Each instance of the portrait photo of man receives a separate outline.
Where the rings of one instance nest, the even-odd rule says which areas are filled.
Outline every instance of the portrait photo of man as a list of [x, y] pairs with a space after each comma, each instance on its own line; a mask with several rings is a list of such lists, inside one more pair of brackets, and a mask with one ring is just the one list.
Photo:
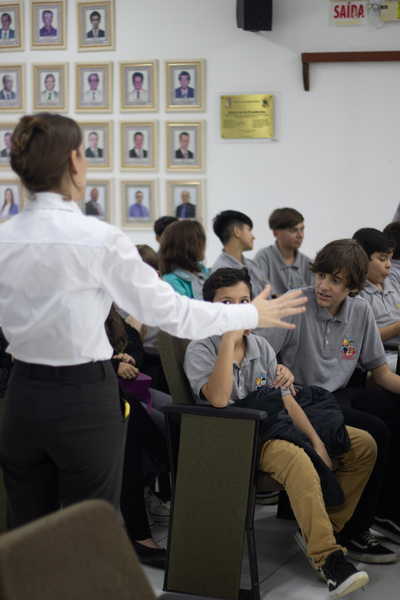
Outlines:
[[0, 100], [16, 100], [17, 96], [16, 97], [16, 92], [12, 90], [14, 82], [12, 75], [8, 73], [7, 73], [2, 77], [2, 81], [3, 87], [0, 91]]
[[149, 99], [149, 94], [148, 90], [143, 88], [143, 82], [144, 78], [143, 73], [137, 71], [132, 74], [132, 78], [133, 90], [128, 93], [128, 102], [130, 103], [143, 102], [147, 102]]
[[94, 72], [88, 75], [88, 79], [89, 89], [84, 92], [84, 100], [85, 104], [103, 104], [105, 100], [104, 95], [104, 91], [99, 88], [100, 79], [98, 73]]
[[1, 23], [2, 27], [0, 29], [0, 40], [13, 39], [15, 39], [15, 30], [11, 28], [12, 19], [10, 14], [5, 12], [6, 13], [2, 13], [1, 18]]
[[181, 219], [188, 218], [196, 218], [196, 205], [191, 203], [190, 202], [190, 193], [186, 190], [182, 190], [181, 195], [181, 204], [176, 207], [175, 216]]
[[53, 27], [53, 11], [48, 9], [44, 9], [42, 13], [42, 17], [43, 25], [39, 31], [39, 37], [57, 37], [58, 33], [57, 34], [57, 29]]
[[97, 132], [91, 131], [88, 136], [88, 141], [89, 145], [85, 151], [85, 156], [88, 158], [103, 158], [103, 149], [98, 147], [99, 140], [99, 136]]
[[135, 203], [129, 206], [129, 218], [149, 219], [149, 210], [143, 203], [144, 198], [143, 191], [137, 190], [135, 194]]
[[176, 150], [175, 155], [175, 159], [194, 159], [194, 153], [189, 150], [190, 137], [188, 132], [180, 132], [179, 138], [180, 148]]
[[129, 152], [129, 157], [132, 158], [147, 158], [148, 156], [148, 152], [147, 150], [143, 148], [144, 137], [143, 133], [139, 131], [135, 133], [133, 138], [134, 146]]
[[85, 213], [86, 215], [99, 217], [105, 219], [105, 212], [99, 201], [99, 191], [97, 187], [93, 187], [90, 191], [90, 198], [85, 204]]
[[175, 89], [175, 98], [183, 99], [184, 98], [189, 98], [194, 99], [194, 88], [189, 86], [189, 83], [191, 78], [189, 72], [184, 70], [180, 72], [180, 73], [178, 78], [181, 86]]
[[1, 158], [6, 158], [10, 156], [11, 142], [11, 132], [6, 131], [3, 138], [4, 146], [0, 153]]
[[90, 13], [89, 17], [92, 29], [89, 30], [86, 34], [86, 38], [105, 38], [105, 31], [100, 28], [101, 15], [96, 9]]
[[58, 103], [60, 100], [60, 93], [55, 90], [56, 80], [54, 74], [50, 73], [45, 75], [44, 84], [45, 88], [40, 93], [40, 103]]

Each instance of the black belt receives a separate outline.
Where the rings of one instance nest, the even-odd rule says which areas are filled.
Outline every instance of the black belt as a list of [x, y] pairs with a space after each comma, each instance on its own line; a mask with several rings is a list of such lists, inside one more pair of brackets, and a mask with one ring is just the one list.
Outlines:
[[13, 370], [15, 375], [21, 375], [26, 377], [35, 379], [67, 381], [77, 381], [92, 378], [96, 379], [103, 378], [107, 375], [114, 372], [112, 367], [110, 361], [99, 361], [67, 366], [53, 366], [23, 362], [15, 359]]

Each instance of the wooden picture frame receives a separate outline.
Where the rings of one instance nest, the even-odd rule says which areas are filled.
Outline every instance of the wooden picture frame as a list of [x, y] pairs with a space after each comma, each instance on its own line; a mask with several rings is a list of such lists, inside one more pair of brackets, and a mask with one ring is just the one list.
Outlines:
[[204, 222], [203, 182], [200, 180], [186, 180], [184, 181], [167, 181], [167, 214], [181, 219], [185, 218], [194, 219]]
[[82, 64], [80, 63], [76, 65], [76, 112], [111, 112], [112, 108], [112, 63], [102, 63]]
[[205, 111], [205, 59], [199, 59], [190, 61], [184, 60], [170, 61], [166, 61], [166, 111]]
[[17, 124], [17, 122], [8, 123], [0, 123], [0, 169], [11, 169], [10, 164], [10, 155], [11, 139], [11, 135], [13, 131]]
[[31, 0], [31, 49], [40, 50], [59, 50], [66, 49], [66, 32], [67, 4], [65, 0], [38, 2]]
[[204, 156], [203, 152], [204, 136], [204, 124], [202, 120], [198, 122], [166, 122], [167, 132], [167, 162], [166, 171], [202, 171], [204, 167]]
[[0, 112], [25, 112], [25, 68], [24, 64], [0, 64]]
[[[5, 221], [17, 214], [23, 209], [23, 202], [22, 185], [18, 179], [6, 179], [0, 178], [0, 223]], [[11, 203], [7, 201], [11, 199]], [[10, 203], [10, 207], [6, 205]]]
[[23, 16], [24, 5], [21, 0], [17, 0], [11, 3], [1, 2], [0, 5], [0, 52], [15, 51], [20, 51], [24, 50], [24, 39]]
[[34, 91], [33, 96], [33, 111], [67, 112], [67, 65], [63, 64], [33, 64], [32, 69], [33, 87]]
[[146, 170], [148, 171], [157, 169], [157, 146], [158, 130], [156, 121], [138, 122], [121, 122], [121, 131], [120, 135], [121, 143], [121, 170]]
[[158, 89], [157, 85], [158, 77], [158, 60], [138, 62], [120, 62], [120, 92], [121, 106], [120, 110], [123, 112], [142, 111], [156, 111], [158, 108]]
[[89, 217], [94, 217], [112, 224], [112, 212], [111, 185], [111, 180], [93, 180], [91, 179], [87, 181], [85, 196], [81, 203], [82, 212]]
[[85, 153], [88, 170], [110, 170], [112, 167], [112, 122], [87, 122], [83, 123], [79, 123], [82, 131], [83, 143], [85, 147]]
[[82, 52], [87, 51], [110, 50], [114, 50], [114, 33], [115, 9], [113, 0], [109, 0], [101, 2], [84, 2], [78, 1], [77, 4], [79, 31], [78, 36], [78, 51]]
[[129, 228], [152, 229], [155, 221], [158, 216], [156, 197], [156, 182], [153, 180], [143, 180], [141, 181], [121, 181], [122, 223], [122, 227]]

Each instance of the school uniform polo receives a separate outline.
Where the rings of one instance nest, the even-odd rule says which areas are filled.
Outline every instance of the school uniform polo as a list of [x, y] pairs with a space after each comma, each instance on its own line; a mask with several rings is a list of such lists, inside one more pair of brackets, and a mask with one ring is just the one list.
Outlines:
[[222, 251], [211, 269], [211, 273], [220, 268], [227, 268], [225, 267], [240, 269], [246, 267], [249, 273], [252, 287], [253, 296], [256, 296], [263, 291], [267, 283], [260, 270], [252, 260], [245, 258], [242, 254], [242, 262], [238, 261], [237, 259], [223, 251]]
[[295, 386], [314, 385], [322, 387], [332, 392], [346, 386], [357, 364], [366, 370], [374, 369], [386, 363], [386, 356], [372, 310], [367, 301], [359, 296], [345, 298], [337, 315], [333, 318], [327, 309], [318, 305], [314, 286], [303, 289], [303, 293], [308, 299], [305, 312], [286, 319], [296, 324], [296, 328], [289, 330], [274, 328], [256, 330], [257, 334], [266, 338], [279, 357], [280, 362], [289, 368], [295, 376]]
[[290, 289], [294, 289], [314, 284], [314, 276], [311, 272], [308, 267], [310, 260], [307, 256], [297, 251], [294, 263], [290, 265], [286, 263], [281, 254], [278, 247], [277, 242], [275, 244], [260, 250], [255, 257], [254, 261], [261, 272], [265, 280], [271, 284], [271, 294], [273, 295], [286, 293]]
[[[396, 290], [395, 286], [387, 278], [382, 290], [372, 283], [367, 281], [360, 295], [367, 300], [371, 307], [377, 324], [378, 328], [384, 327], [392, 324], [400, 320], [400, 289]], [[400, 343], [400, 334], [387, 340], [383, 344], [386, 350], [393, 350], [397, 349]]]
[[[266, 340], [258, 336], [251, 334], [246, 337], [247, 345], [245, 354], [240, 365], [233, 363], [233, 386], [229, 404], [245, 397], [252, 392], [262, 387], [274, 388], [272, 383], [275, 378], [277, 363], [275, 353]], [[201, 404], [209, 404], [201, 393], [201, 388], [209, 380], [215, 364], [221, 341], [221, 336], [213, 336], [202, 340], [192, 341], [187, 348], [184, 364], [184, 369], [191, 386], [195, 402]], [[289, 394], [290, 390], [284, 390], [281, 395]]]
[[391, 281], [394, 286], [399, 290], [400, 290], [400, 260], [392, 259], [391, 262], [391, 266], [388, 277], [388, 280]]

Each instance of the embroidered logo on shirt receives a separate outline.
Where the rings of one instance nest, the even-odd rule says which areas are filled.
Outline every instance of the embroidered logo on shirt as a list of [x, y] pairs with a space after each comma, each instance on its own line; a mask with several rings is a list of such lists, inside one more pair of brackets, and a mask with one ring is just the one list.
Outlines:
[[255, 375], [255, 390], [257, 390], [259, 389], [267, 386], [267, 375], [268, 374], [265, 373], [261, 374]]
[[343, 338], [342, 341], [341, 348], [341, 352], [343, 356], [343, 358], [348, 359], [354, 360], [354, 355], [356, 352], [356, 350], [354, 346], [354, 339], [352, 338]]

